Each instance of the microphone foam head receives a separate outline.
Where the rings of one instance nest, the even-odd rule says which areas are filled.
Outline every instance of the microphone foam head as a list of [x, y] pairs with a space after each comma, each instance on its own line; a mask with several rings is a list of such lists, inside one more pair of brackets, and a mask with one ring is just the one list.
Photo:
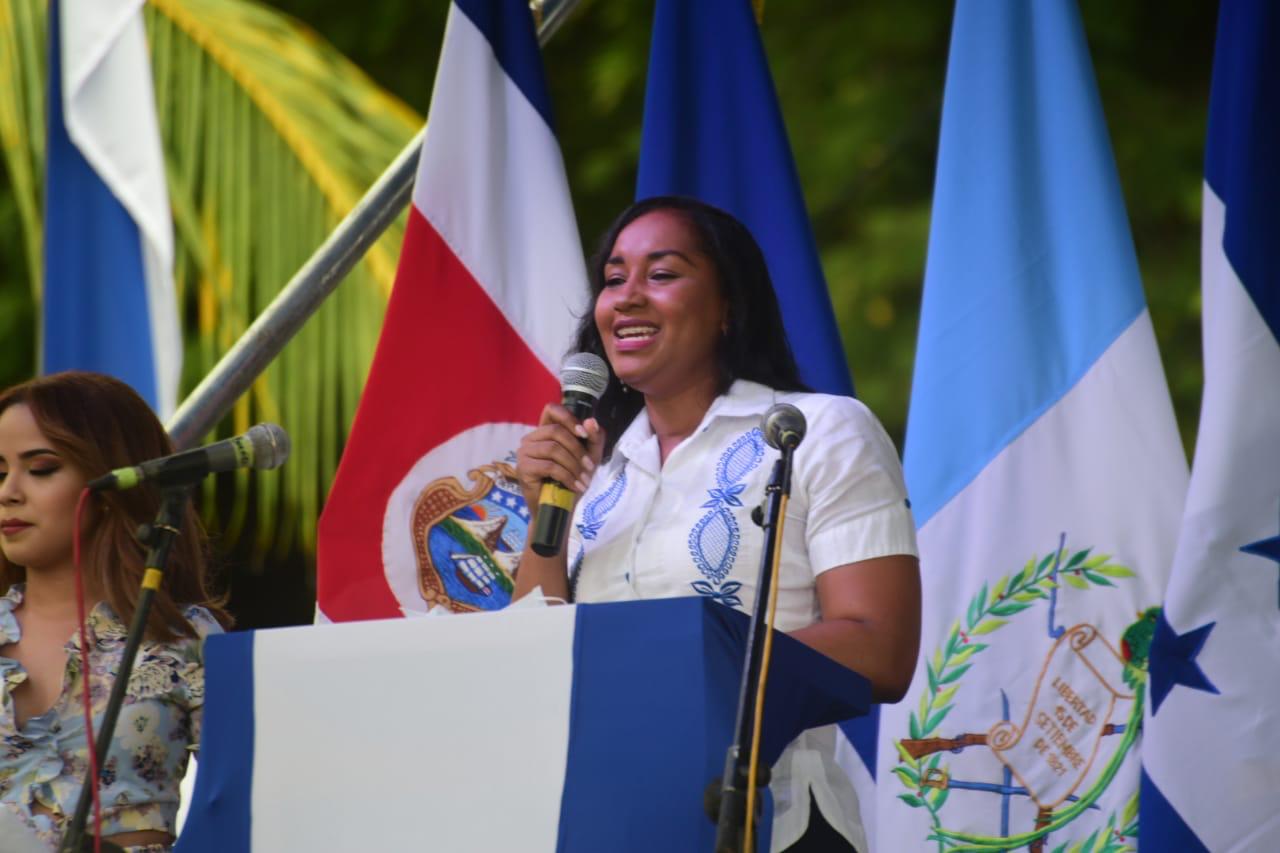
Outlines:
[[291, 452], [291, 443], [288, 435], [284, 429], [278, 425], [270, 423], [263, 423], [251, 427], [246, 434], [253, 448], [253, 468], [263, 470], [277, 468], [285, 462]]
[[807, 427], [807, 423], [803, 414], [796, 406], [785, 403], [778, 403], [769, 408], [762, 417], [761, 429], [768, 444], [777, 449], [796, 448], [804, 438]]
[[609, 375], [608, 368], [604, 360], [593, 353], [581, 352], [570, 355], [563, 363], [560, 376], [562, 392], [572, 391], [584, 394], [597, 401], [607, 387]]

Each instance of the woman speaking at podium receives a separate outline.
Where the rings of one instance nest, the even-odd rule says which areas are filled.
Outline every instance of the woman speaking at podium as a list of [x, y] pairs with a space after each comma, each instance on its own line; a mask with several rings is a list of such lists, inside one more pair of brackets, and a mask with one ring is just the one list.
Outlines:
[[[76, 807], [91, 759], [85, 724], [86, 704], [99, 726], [120, 660], [144, 569], [144, 549], [133, 536], [138, 525], [155, 517], [160, 495], [151, 486], [94, 495], [84, 508], [80, 529], [86, 622], [80, 625], [73, 547], [77, 501], [88, 479], [115, 468], [173, 453], [167, 434], [145, 402], [124, 383], [99, 374], [68, 372], [37, 379], [0, 392], [0, 745], [0, 828], [0, 849], [17, 849], [4, 839], [32, 835], [55, 850]], [[102, 838], [132, 853], [158, 853], [169, 850], [174, 839], [179, 785], [188, 762], [189, 747], [198, 743], [204, 688], [202, 638], [230, 621], [205, 588], [205, 538], [193, 511], [188, 509], [152, 609], [105, 766], [99, 768]], [[87, 645], [88, 677], [80, 653]]]
[[[536, 507], [543, 478], [555, 479], [577, 496], [568, 546], [556, 557], [540, 557], [526, 546], [516, 579], [516, 597], [540, 586], [546, 596], [588, 602], [700, 595], [746, 611], [753, 603], [764, 537], [749, 515], [764, 495], [773, 457], [759, 430], [760, 414], [779, 401], [798, 406], [809, 424], [803, 446], [797, 451], [782, 546], [776, 627], [868, 678], [877, 701], [897, 702], [910, 684], [919, 644], [920, 586], [914, 528], [896, 450], [871, 411], [852, 398], [807, 392], [799, 377], [762, 252], [744, 226], [724, 212], [690, 198], [665, 197], [642, 200], [624, 211], [608, 231], [589, 271], [593, 307], [580, 326], [576, 348], [604, 357], [610, 373], [594, 417], [580, 423], [560, 404], [547, 405], [538, 427], [522, 440], [517, 465], [527, 506]], [[771, 789], [775, 802], [773, 850], [866, 849], [853, 788], [834, 760], [836, 731], [831, 726], [803, 734], [775, 766]]]

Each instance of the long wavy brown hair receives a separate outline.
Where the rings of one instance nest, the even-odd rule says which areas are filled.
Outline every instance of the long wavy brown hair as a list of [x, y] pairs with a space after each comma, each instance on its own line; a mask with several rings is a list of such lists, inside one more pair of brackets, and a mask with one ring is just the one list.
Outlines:
[[[88, 372], [68, 371], [34, 379], [0, 392], [0, 413], [18, 403], [28, 406], [40, 430], [60, 456], [91, 480], [114, 469], [174, 453], [174, 448], [163, 427], [145, 401], [126, 384], [108, 376]], [[160, 506], [160, 491], [147, 483], [130, 490], [105, 492], [95, 496], [92, 510], [86, 513], [86, 529], [82, 539], [82, 562], [88, 589], [97, 591], [127, 625], [132, 619], [137, 605], [147, 549], [134, 537], [138, 525], [152, 521]], [[212, 596], [207, 588], [208, 539], [193, 508], [189, 504], [166, 566], [163, 585], [154, 598], [148, 620], [147, 638], [161, 642], [196, 635], [182, 611], [191, 604], [206, 607], [225, 628], [232, 622], [221, 597]], [[25, 579], [26, 570], [0, 556], [0, 595]]]

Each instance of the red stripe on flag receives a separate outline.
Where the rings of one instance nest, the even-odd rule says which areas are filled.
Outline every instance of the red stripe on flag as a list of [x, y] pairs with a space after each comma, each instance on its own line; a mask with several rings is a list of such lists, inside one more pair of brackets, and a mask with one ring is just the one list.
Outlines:
[[[401, 616], [400, 607], [385, 580], [381, 548], [384, 513], [391, 493], [424, 453], [464, 430], [486, 423], [536, 423], [543, 406], [558, 397], [557, 382], [432, 226], [412, 205], [401, 259], [383, 327], [355, 421], [319, 525], [318, 604], [328, 619], [343, 621]], [[462, 471], [474, 460], [459, 460]]]

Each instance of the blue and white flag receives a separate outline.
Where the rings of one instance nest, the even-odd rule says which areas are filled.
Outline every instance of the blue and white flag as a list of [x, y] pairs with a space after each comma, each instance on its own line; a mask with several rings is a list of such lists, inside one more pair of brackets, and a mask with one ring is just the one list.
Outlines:
[[1165, 602], [1150, 651], [1151, 686], [1147, 722], [1141, 816], [1141, 847], [1148, 850], [1273, 850], [1280, 841], [1280, 611], [1280, 117], [1280, 7], [1271, 0], [1242, 0], [1221, 5], [1211, 96], [1205, 170], [1202, 255], [1204, 382], [1201, 417], [1187, 505]]
[[173, 278], [173, 234], [142, 10], [144, 0], [55, 0], [50, 7], [49, 115], [45, 221], [43, 316], [40, 365], [43, 373], [80, 368], [111, 374], [133, 386], [164, 417], [175, 409], [182, 354]]
[[[647, 82], [636, 198], [660, 195], [693, 196], [731, 213], [746, 225], [763, 250], [801, 376], [817, 392], [852, 395], [853, 386], [761, 36], [749, 0], [657, 0]], [[878, 705], [870, 714], [840, 725], [835, 758], [846, 773], [859, 800], [871, 802], [876, 764]], [[785, 844], [808, 824], [808, 801], [803, 796], [780, 822], [776, 844]], [[838, 796], [849, 787], [843, 780], [834, 780], [820, 796]], [[835, 803], [823, 803], [824, 813], [831, 819], [842, 810]], [[864, 808], [861, 821], [869, 833], [872, 810]]]
[[[500, 612], [373, 621], [237, 633], [211, 638], [206, 649], [207, 688], [200, 771], [188, 820], [176, 848], [179, 853], [289, 853], [293, 851], [500, 851], [580, 853], [711, 850], [716, 829], [703, 810], [704, 788], [723, 773], [724, 748], [732, 734], [748, 619], [742, 614], [700, 597], [557, 607], [531, 606], [531, 598]], [[774, 758], [804, 725], [849, 716], [870, 699], [868, 683], [789, 637], [779, 636], [761, 750]]]
[[780, 302], [784, 322], [804, 380], [818, 392], [852, 395], [852, 384], [763, 45], [749, 0], [657, 0], [648, 73], [636, 198], [660, 195], [693, 196], [729, 212], [745, 224], [762, 248]]
[[1145, 650], [1163, 592], [1185, 495], [1187, 468], [1153, 334], [1080, 17], [1074, 0], [959, 0], [954, 17], [919, 337], [905, 449], [905, 472], [918, 527], [925, 595], [921, 659], [906, 700], [882, 712], [878, 850], [1014, 850], [1117, 849], [1134, 843], [1138, 813], [1139, 736], [1146, 679]]

